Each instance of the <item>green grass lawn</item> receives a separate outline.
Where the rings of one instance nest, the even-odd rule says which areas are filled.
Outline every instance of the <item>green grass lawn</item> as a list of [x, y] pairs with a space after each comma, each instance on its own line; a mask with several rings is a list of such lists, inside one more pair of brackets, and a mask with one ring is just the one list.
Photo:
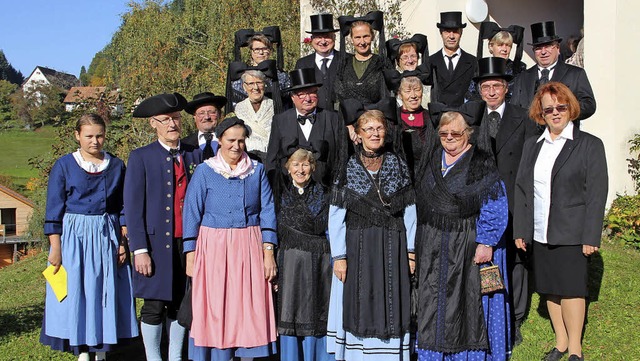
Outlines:
[[[601, 257], [593, 258], [590, 268], [590, 292], [595, 298], [591, 303], [589, 308], [588, 323], [584, 338], [584, 352], [587, 360], [640, 360], [640, 342], [636, 341], [640, 326], [640, 278], [634, 272], [640, 268], [640, 252], [616, 244], [604, 242]], [[75, 356], [52, 351], [38, 342], [42, 317], [44, 293], [44, 279], [40, 273], [46, 265], [46, 253], [41, 253], [13, 265], [0, 270], [0, 360], [76, 360]], [[539, 298], [534, 294], [530, 315], [522, 328], [524, 342], [515, 348], [512, 360], [539, 360], [545, 352], [553, 347], [554, 341], [548, 318], [540, 315], [545, 313], [538, 310]], [[139, 339], [132, 344], [110, 355], [109, 360], [144, 360], [143, 348]]]
[[55, 137], [55, 128], [51, 126], [45, 126], [36, 131], [16, 130], [8, 130], [0, 131], [0, 165], [0, 175], [11, 176], [15, 184], [20, 187], [24, 186], [30, 178], [38, 176], [37, 170], [31, 168], [28, 163], [29, 159], [49, 152]]

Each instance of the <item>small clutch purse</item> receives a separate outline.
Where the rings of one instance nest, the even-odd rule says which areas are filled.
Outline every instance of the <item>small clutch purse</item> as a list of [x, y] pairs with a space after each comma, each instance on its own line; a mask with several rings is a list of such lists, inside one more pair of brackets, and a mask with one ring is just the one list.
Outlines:
[[484, 295], [492, 293], [499, 290], [503, 290], [505, 288], [503, 280], [498, 267], [491, 262], [491, 266], [480, 268], [481, 292]]

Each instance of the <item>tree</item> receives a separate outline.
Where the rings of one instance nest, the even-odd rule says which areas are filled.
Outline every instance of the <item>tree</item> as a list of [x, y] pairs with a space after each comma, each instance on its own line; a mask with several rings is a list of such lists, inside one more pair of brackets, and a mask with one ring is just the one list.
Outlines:
[[17, 85], [21, 85], [24, 80], [24, 78], [21, 72], [16, 70], [8, 61], [3, 51], [0, 49], [0, 80], [6, 80], [12, 83]]
[[19, 90], [15, 92], [10, 96], [12, 105], [18, 119], [23, 127], [27, 129], [32, 129], [38, 126], [43, 126], [46, 124], [57, 124], [65, 120], [66, 113], [64, 107], [63, 100], [65, 95], [64, 90], [49, 84], [40, 83], [31, 88], [27, 91]]
[[81, 68], [79, 78], [82, 86], [88, 86], [89, 84], [89, 78], [87, 74], [87, 70], [86, 70], [85, 66], [81, 66]]
[[0, 128], [6, 128], [14, 126], [11, 121], [13, 118], [13, 110], [11, 102], [11, 95], [17, 90], [17, 85], [13, 84], [6, 80], [0, 80]]

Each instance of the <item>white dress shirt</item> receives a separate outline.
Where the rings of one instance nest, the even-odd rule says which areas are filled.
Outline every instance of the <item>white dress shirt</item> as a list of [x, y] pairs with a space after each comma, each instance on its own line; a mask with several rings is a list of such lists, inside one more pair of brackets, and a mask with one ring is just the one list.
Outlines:
[[[458, 48], [455, 53], [458, 55], [451, 59], [453, 63], [453, 64], [454, 71], [461, 57], [461, 48]], [[444, 48], [441, 51], [444, 61], [446, 67], [448, 67], [449, 63], [449, 57]]]
[[551, 178], [552, 172], [555, 162], [563, 147], [567, 139], [573, 139], [573, 133], [574, 125], [570, 121], [558, 137], [552, 141], [548, 128], [546, 128], [543, 134], [538, 138], [537, 142], [543, 142], [534, 167], [534, 233], [533, 237], [534, 241], [545, 244], [547, 243], [547, 236], [551, 199]]
[[[205, 134], [204, 132], [200, 131], [198, 131], [198, 143], [201, 148], [202, 148], [203, 145], [206, 144], [206, 140], [204, 136]], [[217, 137], [216, 137], [215, 133], [211, 132], [212, 136], [212, 141], [218, 141]]]
[[326, 58], [327, 60], [328, 58], [327, 65], [327, 70], [331, 65], [332, 61], [334, 57], [334, 51], [332, 51], [330, 55], [325, 57], [322, 56], [317, 53], [315, 53], [315, 63], [318, 69], [321, 69], [322, 65], [322, 60]]
[[[306, 121], [304, 125], [303, 125], [298, 122], [298, 124], [300, 127], [306, 140], [308, 141], [313, 125], [310, 121]], [[303, 116], [303, 114], [299, 113], [296, 108], [296, 122], [297, 120], [297, 116]], [[312, 114], [316, 115], [316, 111], [315, 110], [310, 114]]]
[[[549, 81], [551, 81], [553, 75], [555, 70], [555, 68], [558, 62], [556, 61], [545, 69], [549, 69], [550, 70], [549, 75]], [[538, 79], [540, 79], [542, 75], [541, 71], [546, 67], [543, 67], [538, 66]]]

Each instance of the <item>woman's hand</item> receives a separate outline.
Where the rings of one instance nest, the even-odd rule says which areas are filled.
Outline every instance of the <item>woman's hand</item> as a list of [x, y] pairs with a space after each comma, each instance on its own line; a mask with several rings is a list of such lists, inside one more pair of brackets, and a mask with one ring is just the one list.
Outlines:
[[347, 265], [347, 260], [345, 259], [334, 260], [334, 273], [339, 280], [344, 283], [346, 281]]
[[347, 128], [349, 133], [349, 137], [353, 142], [354, 144], [358, 144], [362, 141], [358, 138], [358, 136], [353, 125], [348, 125]]
[[118, 249], [118, 266], [121, 266], [125, 264], [127, 260], [128, 256], [128, 253], [126, 248], [125, 245], [120, 245]]
[[478, 244], [476, 248], [474, 259], [475, 264], [481, 264], [491, 262], [493, 253], [493, 247], [487, 246], [483, 244]]
[[515, 244], [517, 248], [522, 250], [525, 251], [526, 251], [526, 242], [521, 238], [517, 238], [519, 239], [515, 239]]
[[128, 231], [126, 226], [122, 226], [121, 229], [121, 233], [122, 237], [126, 238], [127, 240], [128, 238]]
[[263, 249], [264, 261], [264, 267], [265, 279], [270, 282], [276, 279], [277, 273], [277, 266], [275, 260], [274, 251], [272, 248], [271, 250]]
[[195, 252], [190, 252], [186, 253], [185, 267], [186, 271], [186, 275], [190, 277], [193, 277], [193, 271], [195, 255]]
[[588, 245], [583, 245], [582, 250], [583, 248], [583, 254], [588, 257], [589, 256], [599, 251], [599, 247]]
[[415, 253], [409, 252], [411, 253], [408, 253], [409, 262], [410, 272], [411, 275], [415, 274], [416, 264], [415, 257]]
[[53, 274], [56, 274], [62, 264], [61, 245], [61, 234], [49, 234], [49, 239], [51, 247], [48, 258], [49, 263], [54, 266]]
[[151, 276], [153, 272], [152, 267], [152, 262], [150, 257], [148, 253], [141, 253], [134, 256], [134, 262], [136, 271], [142, 275], [147, 277]]

